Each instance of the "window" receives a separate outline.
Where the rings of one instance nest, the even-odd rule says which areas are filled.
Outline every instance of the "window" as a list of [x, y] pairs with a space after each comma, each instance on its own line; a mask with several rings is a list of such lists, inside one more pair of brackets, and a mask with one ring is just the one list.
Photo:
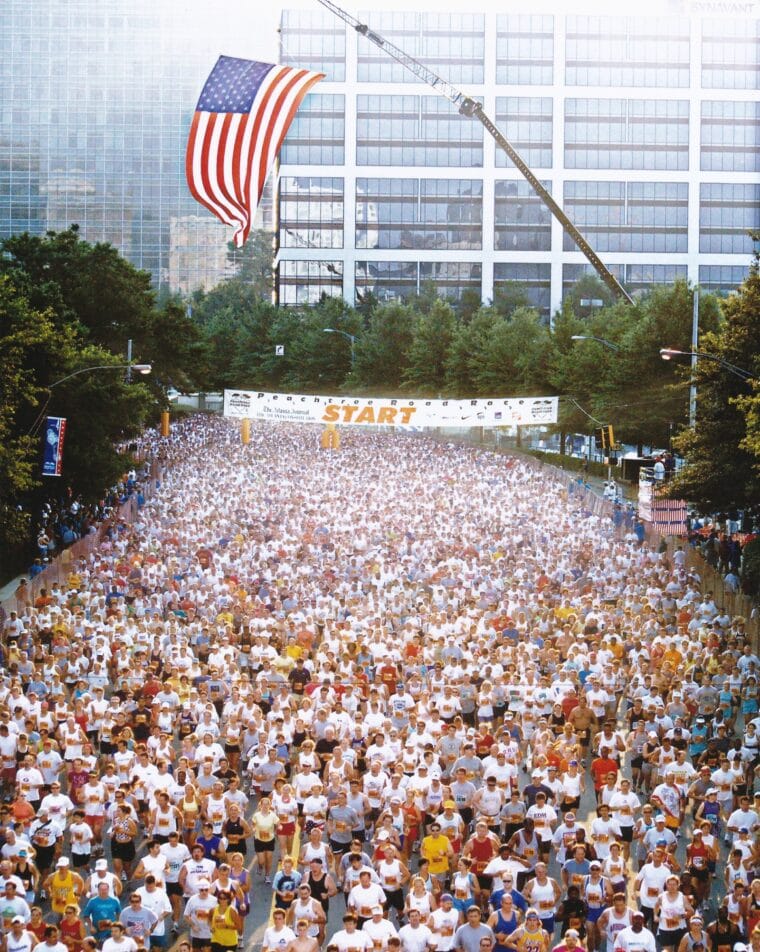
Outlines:
[[342, 165], [344, 160], [345, 104], [343, 95], [310, 93], [304, 100], [299, 109], [285, 139], [281, 152], [281, 161], [283, 165]]
[[343, 248], [343, 219], [344, 213], [343, 178], [283, 176], [280, 181], [279, 203], [280, 246], [284, 248]]
[[419, 262], [357, 261], [355, 275], [357, 302], [368, 290], [381, 301], [407, 299], [419, 293], [421, 284], [432, 283], [439, 295], [444, 299], [458, 300], [466, 289], [482, 294], [482, 265], [478, 262]]
[[689, 83], [690, 42], [689, 21], [683, 17], [652, 17], [568, 16], [566, 22], [566, 37], [565, 44], [566, 64], [565, 81], [567, 85], [622, 87], [687, 87]]
[[[657, 285], [669, 285], [678, 279], [685, 279], [687, 275], [687, 265], [666, 265], [650, 263], [612, 264], [607, 263], [608, 270], [617, 278], [630, 293], [645, 292]], [[588, 263], [563, 265], [563, 297], [570, 292], [581, 277], [589, 275], [597, 276], [595, 269]]]
[[[373, 12], [359, 13], [359, 19], [410, 55], [452, 83], [482, 84], [484, 80], [485, 23], [483, 15], [466, 13]], [[357, 41], [357, 75], [360, 82], [383, 83], [419, 83], [413, 73], [366, 39], [359, 37]]]
[[294, 260], [280, 259], [278, 274], [279, 300], [282, 306], [312, 305], [318, 303], [323, 296], [334, 297], [341, 297], [343, 293], [343, 262], [323, 260]]
[[719, 253], [750, 254], [755, 250], [748, 231], [760, 229], [760, 185], [748, 184], [709, 183], [700, 185], [700, 253]]
[[399, 96], [359, 95], [357, 99], [357, 165], [460, 167], [466, 168], [481, 167], [483, 163], [483, 126], [471, 119], [460, 115], [452, 104], [440, 97], [407, 95]]
[[553, 81], [554, 42], [554, 22], [552, 16], [521, 14], [497, 16], [496, 57], [496, 84], [523, 85], [550, 85]]
[[702, 26], [701, 78], [703, 88], [724, 89], [760, 89], [760, 19], [703, 19]]
[[749, 266], [717, 265], [699, 266], [699, 285], [704, 290], [722, 296], [726, 296], [739, 288], [749, 274]]
[[567, 99], [565, 105], [565, 167], [569, 169], [653, 169], [684, 170], [688, 169], [689, 103], [684, 100]]
[[[597, 252], [687, 252], [687, 237], [688, 185], [684, 183], [630, 182], [585, 182], [571, 181], [565, 183], [564, 210]], [[563, 246], [566, 251], [575, 250], [575, 244], [570, 236], [565, 233]]]
[[519, 284], [524, 288], [530, 301], [531, 306], [537, 309], [543, 317], [548, 319], [550, 315], [551, 264], [511, 263], [496, 262], [494, 266], [494, 293], [510, 284]]
[[[551, 250], [551, 213], [527, 181], [521, 180], [495, 181], [494, 247], [497, 250]], [[551, 182], [541, 182], [550, 191]]]
[[482, 180], [415, 179], [358, 179], [356, 201], [356, 248], [468, 249], [473, 250], [482, 248]]
[[345, 81], [346, 38], [344, 24], [331, 14], [326, 12], [299, 10], [286, 10], [282, 12], [280, 40], [281, 63], [325, 73], [328, 81]]
[[702, 103], [700, 163], [702, 170], [709, 171], [755, 172], [760, 170], [760, 102], [733, 102], [706, 101]]
[[[525, 162], [533, 168], [552, 168], [552, 128], [553, 104], [551, 98], [527, 97], [496, 97], [496, 124]], [[498, 144], [494, 143], [495, 153], [495, 163], [497, 168], [514, 168], [514, 164]]]

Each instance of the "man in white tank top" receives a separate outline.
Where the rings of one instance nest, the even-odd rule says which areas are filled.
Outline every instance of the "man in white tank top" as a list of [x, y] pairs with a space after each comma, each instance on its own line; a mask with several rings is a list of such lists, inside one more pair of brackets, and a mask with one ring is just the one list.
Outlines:
[[631, 911], [626, 904], [626, 898], [624, 893], [615, 893], [613, 897], [613, 904], [604, 911], [600, 917], [597, 924], [600, 940], [606, 942], [605, 952], [614, 952], [615, 943], [619, 933], [631, 925]]

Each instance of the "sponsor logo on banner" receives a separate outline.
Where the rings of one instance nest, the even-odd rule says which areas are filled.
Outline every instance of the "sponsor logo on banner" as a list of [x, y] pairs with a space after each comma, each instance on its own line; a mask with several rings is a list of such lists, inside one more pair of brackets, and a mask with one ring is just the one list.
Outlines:
[[46, 417], [45, 438], [43, 452], [42, 476], [61, 476], [62, 470], [63, 450], [66, 426], [66, 418], [52, 417]]
[[465, 400], [440, 400], [308, 395], [226, 390], [224, 396], [224, 416], [268, 421], [355, 425], [418, 427], [447, 427], [537, 425], [557, 423], [558, 397], [492, 398]]

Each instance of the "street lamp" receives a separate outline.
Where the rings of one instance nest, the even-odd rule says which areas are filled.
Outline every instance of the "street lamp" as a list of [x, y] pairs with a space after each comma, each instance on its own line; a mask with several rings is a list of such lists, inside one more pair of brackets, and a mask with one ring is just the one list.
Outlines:
[[134, 371], [142, 375], [149, 375], [152, 370], [152, 365], [148, 363], [130, 363], [125, 364], [111, 365], [97, 365], [89, 367], [81, 368], [53, 382], [45, 388], [48, 392], [47, 397], [37, 417], [30, 428], [27, 435], [35, 435], [41, 424], [50, 401], [53, 389], [63, 383], [81, 374], [104, 370], [126, 370], [130, 373]]
[[350, 342], [351, 348], [351, 365], [353, 369], [355, 361], [355, 348], [356, 336], [340, 329], [328, 328], [323, 329], [323, 333], [340, 334], [347, 338]]
[[592, 340], [598, 342], [616, 352], [620, 352], [620, 346], [606, 339], [590, 335], [572, 335], [570, 339], [575, 341], [586, 340]]
[[98, 365], [81, 369], [73, 372], [47, 386], [46, 389], [50, 390], [62, 383], [78, 375], [90, 372], [102, 370], [121, 370], [126, 369], [132, 372], [136, 372], [142, 375], [147, 375], [151, 373], [152, 369], [152, 364], [147, 364], [127, 363], [129, 364], [109, 365]]
[[[754, 379], [752, 374], [714, 354], [694, 350], [686, 351], [669, 348], [660, 348], [660, 357], [666, 361], [678, 356], [691, 357], [692, 375], [698, 358], [706, 359], [717, 363], [722, 367], [747, 382]], [[694, 428], [696, 424], [696, 409], [697, 389], [695, 377], [693, 375], [690, 390], [689, 415], [689, 427]]]
[[686, 351], [669, 348], [660, 348], [660, 354], [661, 358], [666, 361], [678, 356], [684, 356], [694, 358], [703, 358], [717, 363], [725, 369], [746, 381], [754, 379], [753, 374], [735, 365], [716, 355], [697, 351]]

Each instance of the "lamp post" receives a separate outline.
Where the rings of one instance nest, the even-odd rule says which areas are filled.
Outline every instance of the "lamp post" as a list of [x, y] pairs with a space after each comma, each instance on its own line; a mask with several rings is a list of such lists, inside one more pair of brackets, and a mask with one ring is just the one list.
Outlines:
[[152, 370], [152, 365], [148, 363], [130, 363], [125, 364], [111, 365], [97, 365], [89, 367], [81, 368], [55, 381], [47, 386], [48, 395], [37, 417], [30, 428], [27, 435], [35, 435], [41, 424], [51, 398], [51, 391], [61, 384], [77, 376], [87, 373], [108, 370], [124, 370], [133, 371], [143, 375], [149, 375]]
[[588, 340], [592, 340], [598, 342], [615, 352], [620, 352], [620, 346], [606, 339], [590, 335], [572, 335], [570, 339], [575, 341]]
[[323, 333], [340, 334], [350, 341], [351, 351], [350, 353], [351, 357], [351, 366], [353, 370], [355, 359], [355, 348], [356, 336], [340, 329], [328, 328], [323, 329]]
[[717, 363], [725, 369], [737, 376], [746, 381], [753, 380], [754, 376], [752, 373], [737, 366], [716, 355], [704, 352], [694, 351], [685, 351], [668, 348], [660, 348], [660, 355], [663, 360], [669, 360], [676, 356], [685, 356], [693, 358], [700, 358], [710, 360]]
[[[753, 374], [725, 360], [717, 355], [695, 350], [686, 351], [670, 348], [660, 348], [660, 357], [667, 361], [675, 357], [683, 356], [691, 358], [692, 371], [696, 365], [697, 359], [705, 359], [717, 363], [723, 368], [746, 382], [754, 379]], [[692, 380], [690, 388], [689, 417], [689, 425], [692, 429], [696, 424], [696, 383], [692, 375]]]

